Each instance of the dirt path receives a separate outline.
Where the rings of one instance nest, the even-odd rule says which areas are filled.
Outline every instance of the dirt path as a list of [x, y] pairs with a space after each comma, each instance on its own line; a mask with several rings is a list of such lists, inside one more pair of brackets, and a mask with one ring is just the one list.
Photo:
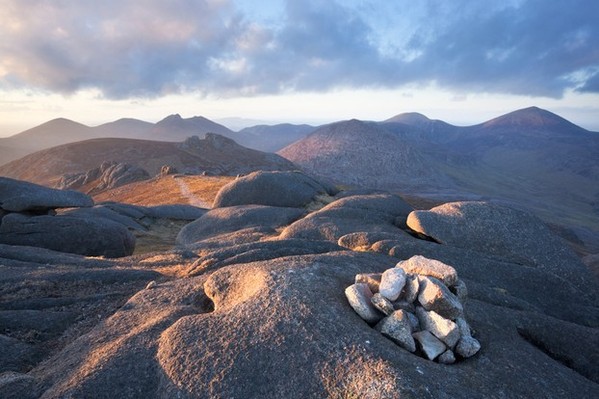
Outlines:
[[180, 189], [182, 195], [189, 200], [189, 204], [198, 207], [211, 209], [212, 205], [203, 200], [194, 194], [190, 189], [186, 182], [182, 179], [175, 179]]

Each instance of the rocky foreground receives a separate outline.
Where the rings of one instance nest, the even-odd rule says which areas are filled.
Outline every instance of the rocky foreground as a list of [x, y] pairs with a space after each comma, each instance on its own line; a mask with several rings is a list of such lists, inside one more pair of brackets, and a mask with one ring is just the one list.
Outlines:
[[[93, 205], [85, 195], [43, 192], [38, 186], [20, 185], [23, 195], [14, 195], [18, 181], [4, 179], [0, 184], [0, 298], [0, 398], [348, 398], [596, 397], [599, 390], [599, 301], [597, 281], [569, 248], [533, 215], [485, 202], [450, 203], [425, 211], [416, 211], [395, 194], [365, 190], [340, 192], [299, 172], [258, 172], [236, 180], [221, 189], [211, 210], [169, 207], [157, 209], [118, 204]], [[481, 347], [478, 353], [450, 365], [433, 362], [404, 349], [365, 322], [350, 306], [344, 292], [358, 274], [381, 273], [416, 255], [451, 265], [468, 288], [468, 298], [463, 300], [463, 315]], [[70, 253], [69, 241], [86, 237], [93, 241], [130, 252], [131, 233], [145, 228], [151, 219], [194, 219], [179, 232], [176, 247], [169, 251], [110, 258], [124, 254]], [[52, 227], [77, 229], [85, 223], [101, 227], [92, 236], [85, 229], [58, 235]], [[32, 246], [45, 241], [64, 247], [41, 248]], [[27, 241], [33, 232], [39, 235], [37, 241]], [[32, 230], [19, 235], [24, 225]]]

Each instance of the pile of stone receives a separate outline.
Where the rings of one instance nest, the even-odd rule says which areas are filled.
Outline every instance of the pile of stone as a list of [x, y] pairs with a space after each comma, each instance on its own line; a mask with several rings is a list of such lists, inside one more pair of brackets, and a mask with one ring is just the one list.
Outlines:
[[422, 256], [415, 256], [407, 260], [399, 262], [396, 266], [382, 273], [356, 274], [355, 283], [346, 289], [345, 293], [349, 303], [359, 316], [381, 333], [406, 350], [443, 364], [452, 364], [457, 360], [471, 357], [480, 350], [481, 345], [473, 336], [465, 317], [462, 303], [468, 294], [465, 283], [459, 279], [456, 270], [452, 267], [436, 260], [428, 259]]

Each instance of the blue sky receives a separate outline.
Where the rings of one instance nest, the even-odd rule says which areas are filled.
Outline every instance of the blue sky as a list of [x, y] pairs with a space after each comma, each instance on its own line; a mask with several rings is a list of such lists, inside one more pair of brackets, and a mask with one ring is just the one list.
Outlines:
[[349, 118], [381, 120], [402, 112], [416, 111], [457, 124], [473, 124], [512, 110], [533, 105], [544, 107], [588, 128], [599, 130], [599, 4], [596, 0], [492, 0], [348, 0], [342, 1], [284, 0], [102, 0], [3, 0], [0, 10], [0, 124], [0, 134], [14, 133], [57, 116], [67, 117], [92, 125], [128, 116], [153, 121], [175, 112], [187, 117], [199, 114], [214, 119], [232, 116], [262, 120], [318, 123]]

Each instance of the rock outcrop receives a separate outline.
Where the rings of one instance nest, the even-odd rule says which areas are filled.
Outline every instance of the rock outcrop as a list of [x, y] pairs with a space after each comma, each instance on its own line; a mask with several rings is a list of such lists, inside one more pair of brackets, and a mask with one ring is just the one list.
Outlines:
[[236, 206], [244, 204], [264, 205], [282, 207], [302, 207], [313, 201], [317, 195], [335, 195], [335, 189], [325, 185], [300, 172], [267, 172], [259, 171], [239, 178], [223, 187], [214, 200], [213, 208]]
[[0, 208], [5, 211], [10, 212], [34, 212], [43, 214], [58, 208], [79, 207], [88, 207], [93, 205], [93, 200], [87, 195], [74, 191], [57, 190], [26, 182], [3, 177], [0, 177]]
[[[0, 358], [8, 373], [0, 377], [0, 392], [25, 392], [26, 397], [162, 398], [255, 397], [290, 398], [335, 397], [394, 398], [549, 397], [596, 397], [599, 381], [598, 303], [583, 289], [552, 271], [534, 264], [517, 245], [508, 257], [486, 249], [472, 250], [456, 243], [431, 240], [405, 228], [408, 215], [396, 198], [361, 193], [348, 202], [335, 201], [319, 210], [246, 204], [214, 209], [192, 223], [184, 246], [160, 253], [155, 252], [114, 259], [98, 259], [34, 248], [0, 245], [0, 318], [5, 336], [9, 337], [17, 359]], [[348, 303], [343, 291], [354, 282], [362, 285], [356, 296], [370, 297], [378, 319], [388, 318], [375, 329], [380, 321], [365, 322]], [[399, 298], [393, 301], [376, 292], [384, 272], [399, 263], [406, 276]], [[33, 309], [48, 314], [38, 320], [54, 320], [54, 330], [44, 334], [30, 316], [25, 326], [14, 311], [31, 316]], [[272, 213], [274, 208], [294, 210], [294, 217], [266, 218], [250, 216], [253, 211]], [[121, 206], [121, 212], [142, 213], [143, 208]], [[444, 263], [426, 262], [415, 254]], [[463, 303], [462, 314], [452, 295]], [[496, 240], [492, 235], [478, 240]], [[401, 284], [401, 277], [391, 282]]]
[[125, 163], [111, 162], [104, 162], [98, 167], [84, 172], [64, 175], [57, 184], [57, 188], [62, 189], [77, 189], [86, 188], [87, 192], [92, 193], [114, 188], [138, 181], [145, 180], [150, 178], [149, 172], [137, 166]]

